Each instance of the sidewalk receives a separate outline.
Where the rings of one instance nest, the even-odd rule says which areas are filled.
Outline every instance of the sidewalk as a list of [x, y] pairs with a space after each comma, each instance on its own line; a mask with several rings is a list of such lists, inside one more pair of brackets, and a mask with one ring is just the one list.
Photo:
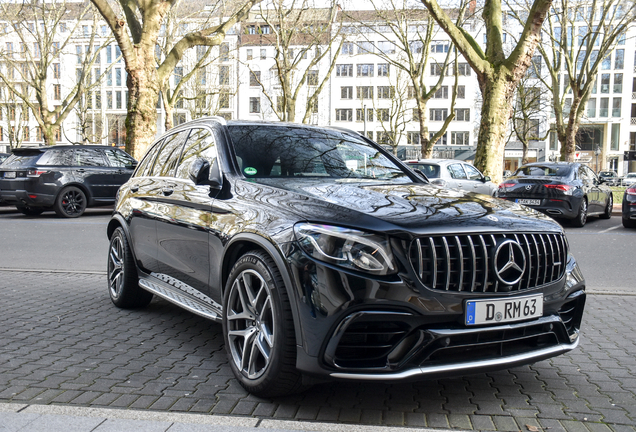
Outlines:
[[306, 432], [310, 431], [323, 432], [407, 432], [414, 431], [445, 432], [440, 429], [428, 429], [404, 427], [373, 426], [275, 420], [225, 416], [141, 411], [95, 408], [35, 405], [7, 404], [0, 404], [0, 432], [24, 431], [29, 432], [182, 432], [267, 432]]

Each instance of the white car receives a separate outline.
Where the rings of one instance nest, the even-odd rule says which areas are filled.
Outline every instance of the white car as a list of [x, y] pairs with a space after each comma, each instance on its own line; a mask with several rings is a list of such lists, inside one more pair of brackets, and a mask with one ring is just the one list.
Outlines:
[[620, 182], [622, 186], [630, 186], [634, 184], [636, 184], [636, 172], [631, 172], [621, 179]]
[[476, 168], [465, 161], [449, 159], [424, 159], [416, 161], [406, 161], [411, 168], [420, 170], [432, 183], [443, 187], [457, 189], [469, 192], [485, 194], [493, 196], [497, 189], [497, 185], [491, 182], [489, 177], [484, 175]]

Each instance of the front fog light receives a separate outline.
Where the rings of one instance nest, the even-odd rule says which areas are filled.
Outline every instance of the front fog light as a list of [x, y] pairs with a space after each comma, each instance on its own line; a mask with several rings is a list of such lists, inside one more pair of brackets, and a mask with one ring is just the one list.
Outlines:
[[304, 252], [316, 259], [348, 268], [380, 275], [385, 275], [395, 271], [392, 254], [386, 237], [346, 228], [324, 225], [301, 223], [294, 227], [296, 238]]

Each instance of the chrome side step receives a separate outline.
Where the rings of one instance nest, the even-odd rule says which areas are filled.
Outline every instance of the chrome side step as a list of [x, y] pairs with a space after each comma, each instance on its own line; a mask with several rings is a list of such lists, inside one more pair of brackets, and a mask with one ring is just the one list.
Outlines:
[[185, 284], [169, 276], [157, 274], [153, 273], [150, 277], [143, 277], [139, 279], [139, 286], [144, 289], [191, 312], [201, 316], [205, 318], [220, 322], [222, 318], [222, 306], [204, 294]]

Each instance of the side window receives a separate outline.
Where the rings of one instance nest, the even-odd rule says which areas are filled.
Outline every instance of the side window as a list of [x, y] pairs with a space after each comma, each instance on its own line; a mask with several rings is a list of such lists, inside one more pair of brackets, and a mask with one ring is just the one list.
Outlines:
[[162, 147], [163, 140], [161, 140], [152, 147], [146, 153], [135, 172], [134, 177], [139, 177], [148, 176], [153, 165], [158, 149]]
[[48, 150], [40, 157], [36, 163], [36, 165], [57, 166], [67, 166], [71, 165], [71, 157], [73, 150], [69, 149], [64, 150], [62, 149], [55, 149], [53, 150]]
[[580, 166], [578, 170], [578, 175], [579, 179], [584, 181], [588, 181], [590, 180], [583, 166]]
[[591, 181], [594, 182], [594, 181], [598, 181], [598, 179], [596, 175], [593, 170], [586, 166], [583, 167], [586, 173], [587, 178]]
[[186, 143], [176, 172], [175, 177], [183, 179], [189, 179], [189, 170], [193, 162], [198, 158], [206, 158], [211, 164], [217, 155], [215, 141], [210, 130], [201, 128], [193, 129]]
[[468, 179], [473, 180], [481, 180], [482, 176], [480, 172], [475, 168], [473, 166], [464, 164], [463, 167], [465, 169]]
[[158, 153], [157, 158], [152, 169], [151, 176], [172, 176], [181, 154], [184, 142], [190, 131], [189, 129], [167, 137]]
[[132, 167], [134, 163], [134, 159], [126, 153], [118, 149], [107, 149], [103, 152], [105, 152], [107, 158], [111, 166], [116, 167], [128, 167], [128, 168]]
[[73, 165], [80, 166], [105, 166], [106, 164], [103, 155], [100, 150], [96, 149], [85, 149], [76, 148], [74, 151], [74, 158]]
[[466, 174], [461, 164], [452, 164], [448, 166], [448, 170], [450, 174], [453, 179], [466, 179]]

